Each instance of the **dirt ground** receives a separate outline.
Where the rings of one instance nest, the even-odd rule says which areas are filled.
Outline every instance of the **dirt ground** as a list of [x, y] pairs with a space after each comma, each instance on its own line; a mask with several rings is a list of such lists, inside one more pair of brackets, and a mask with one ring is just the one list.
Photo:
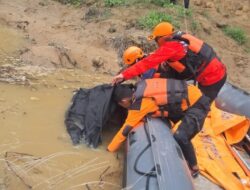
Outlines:
[[[113, 75], [117, 73], [120, 68], [119, 64], [122, 51], [127, 45], [132, 44], [142, 45], [145, 49], [155, 47], [144, 39], [150, 32], [137, 29], [134, 24], [136, 18], [146, 14], [149, 10], [142, 6], [132, 7], [101, 8], [95, 5], [95, 1], [90, 0], [83, 6], [79, 8], [68, 5], [63, 5], [53, 0], [0, 0], [0, 129], [1, 133], [0, 148], [1, 165], [0, 178], [0, 189], [28, 189], [30, 185], [35, 189], [79, 189], [91, 181], [91, 189], [121, 189], [122, 157], [119, 152], [118, 160], [116, 154], [109, 154], [105, 151], [105, 147], [111, 137], [106, 139], [101, 147], [94, 151], [85, 147], [73, 148], [63, 125], [64, 113], [68, 106], [72, 95], [72, 91], [80, 87], [91, 87], [96, 85], [110, 82]], [[228, 0], [220, 2], [213, 0], [206, 1], [194, 0], [191, 5], [196, 18], [201, 27], [195, 34], [212, 45], [227, 67], [229, 81], [250, 92], [250, 54], [245, 51], [245, 47], [239, 45], [230, 38], [225, 36], [219, 27], [224, 24], [241, 26], [247, 33], [248, 37], [250, 33], [249, 10], [249, 0], [238, 1]], [[197, 189], [219, 189], [202, 178], [196, 179]], [[182, 25], [182, 29], [189, 31], [191, 26]], [[101, 183], [100, 176], [108, 183]], [[100, 166], [98, 170], [93, 170], [93, 166]], [[83, 170], [73, 170], [78, 167]], [[90, 162], [87, 168], [85, 164]]]
[[[149, 33], [149, 31], [138, 30], [133, 24], [138, 17], [146, 14], [148, 10], [141, 6], [135, 7], [99, 8], [95, 5], [91, 5], [96, 1], [89, 1], [90, 5], [80, 8], [76, 8], [58, 3], [50, 0], [38, 1], [25, 0], [19, 1], [11, 1], [1, 0], [0, 24], [17, 30], [23, 37], [26, 44], [21, 48], [17, 46], [20, 61], [17, 68], [33, 76], [26, 76], [27, 80], [32, 77], [36, 78], [36, 73], [45, 72], [49, 73], [57, 68], [78, 68], [90, 72], [110, 74], [115, 74], [119, 69], [118, 63], [120, 58], [116, 54], [125, 48], [125, 46], [132, 43], [142, 45], [146, 43], [145, 38]], [[196, 31], [196, 35], [205, 40], [212, 45], [227, 67], [229, 75], [229, 81], [247, 90], [250, 90], [248, 79], [250, 72], [249, 66], [250, 54], [244, 51], [244, 47], [240, 46], [234, 41], [225, 35], [218, 26], [225, 25], [234, 25], [242, 27], [247, 33], [248, 37], [250, 32], [250, 26], [248, 19], [250, 15], [249, 10], [249, 0], [237, 2], [231, 0], [227, 0], [222, 2], [210, 1], [203, 2], [199, 0], [193, 0], [191, 6], [196, 20], [200, 26], [200, 30]], [[186, 28], [183, 20], [182, 30], [191, 31], [189, 24]], [[2, 75], [4, 69], [0, 69]]]

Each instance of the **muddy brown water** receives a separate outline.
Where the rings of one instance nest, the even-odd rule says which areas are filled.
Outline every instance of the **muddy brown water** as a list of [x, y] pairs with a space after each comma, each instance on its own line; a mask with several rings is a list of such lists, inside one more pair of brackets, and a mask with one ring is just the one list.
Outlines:
[[[117, 154], [111, 154], [106, 151], [106, 145], [113, 135], [107, 135], [102, 145], [96, 149], [91, 149], [83, 145], [74, 147], [71, 143], [70, 139], [65, 129], [64, 120], [64, 116], [70, 102], [74, 89], [81, 87], [87, 87], [94, 86], [103, 82], [107, 76], [101, 76], [74, 70], [62, 70], [56, 72], [52, 75], [40, 78], [32, 83], [32, 85], [25, 86], [0, 83], [0, 186], [0, 190], [9, 189], [7, 190], [45, 189], [121, 189], [121, 182], [120, 177], [122, 156], [117, 159]], [[0, 65], [7, 64], [12, 64], [16, 58], [16, 52], [24, 45], [24, 38], [16, 31], [0, 25]]]
[[3, 179], [2, 186], [8, 189], [26, 189], [30, 186], [34, 189], [81, 189], [84, 183], [88, 183], [90, 187], [110, 189], [120, 189], [120, 180], [115, 183], [111, 180], [110, 185], [100, 181], [100, 177], [105, 170], [105, 175], [111, 175], [120, 168], [120, 163], [115, 154], [107, 153], [105, 149], [106, 147], [106, 142], [95, 150], [83, 146], [73, 147], [64, 126], [64, 115], [72, 95], [72, 89], [61, 89], [55, 88], [49, 89], [45, 87], [38, 90], [31, 89], [23, 86], [10, 85], [0, 84], [0, 115], [1, 119], [0, 148], [1, 163], [3, 171], [1, 171]]
[[[72, 146], [70, 139], [65, 129], [64, 122], [64, 115], [70, 103], [74, 90], [80, 87], [92, 87], [96, 85], [109, 82], [111, 77], [107, 75], [88, 73], [78, 69], [58, 69], [48, 76], [38, 77], [28, 85], [20, 85], [0, 83], [0, 190], [19, 190], [34, 189], [43, 190], [51, 189], [55, 190], [60, 189], [92, 189], [116, 190], [121, 189], [122, 177], [123, 156], [121, 151], [116, 154], [108, 153], [105, 148], [115, 132], [106, 132], [103, 143], [96, 149], [89, 148], [84, 145]], [[0, 27], [0, 65], [14, 63], [18, 58], [16, 52], [24, 45], [24, 37], [14, 30], [4, 27]], [[200, 177], [195, 182], [197, 189], [219, 189], [204, 178]]]

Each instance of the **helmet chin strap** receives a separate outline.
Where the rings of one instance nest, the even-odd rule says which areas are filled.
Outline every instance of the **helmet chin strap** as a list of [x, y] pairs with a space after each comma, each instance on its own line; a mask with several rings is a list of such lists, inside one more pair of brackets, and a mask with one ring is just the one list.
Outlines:
[[134, 64], [140, 61], [142, 58], [137, 58], [134, 63]]

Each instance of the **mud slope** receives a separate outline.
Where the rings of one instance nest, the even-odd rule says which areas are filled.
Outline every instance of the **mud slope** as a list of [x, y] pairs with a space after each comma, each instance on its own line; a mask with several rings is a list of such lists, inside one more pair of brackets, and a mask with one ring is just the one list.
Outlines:
[[[0, 24], [10, 26], [19, 30], [25, 37], [28, 43], [23, 49], [19, 50], [22, 62], [29, 65], [50, 68], [57, 68], [64, 67], [69, 68], [76, 67], [86, 71], [94, 72], [97, 70], [92, 67], [93, 61], [95, 66], [99, 67], [99, 72], [103, 72], [109, 74], [113, 74], [118, 71], [118, 64], [117, 49], [120, 53], [128, 45], [133, 43], [142, 46], [148, 43], [141, 37], [146, 37], [149, 33], [149, 31], [138, 30], [135, 23], [135, 19], [146, 14], [151, 10], [157, 9], [163, 11], [165, 9], [154, 6], [138, 5], [134, 7], [118, 7], [110, 8], [104, 7], [102, 1], [89, 1], [80, 8], [65, 5], [49, 0], [43, 1], [39, 0], [7, 1], [1, 0], [0, 15]], [[215, 48], [219, 55], [227, 66], [229, 74], [229, 80], [238, 85], [248, 90], [250, 89], [248, 81], [250, 70], [249, 68], [250, 54], [245, 51], [243, 46], [239, 46], [235, 41], [225, 36], [220, 27], [225, 25], [242, 27], [246, 31], [249, 37], [250, 29], [250, 25], [248, 21], [249, 13], [249, 1], [247, 0], [236, 2], [232, 0], [227, 0], [222, 2], [193, 0], [190, 5], [194, 16], [190, 19], [195, 19], [199, 28], [195, 31], [196, 35], [205, 40]], [[181, 28], [191, 32], [191, 24], [185, 25], [184, 19]]]

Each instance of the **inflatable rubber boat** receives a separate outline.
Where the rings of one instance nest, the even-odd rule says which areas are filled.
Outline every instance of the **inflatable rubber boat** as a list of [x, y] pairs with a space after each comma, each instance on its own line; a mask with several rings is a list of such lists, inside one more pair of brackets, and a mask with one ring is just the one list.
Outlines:
[[216, 100], [216, 106], [220, 109], [228, 112], [246, 116], [246, 117], [250, 118], [250, 94], [247, 92], [229, 83], [226, 83], [221, 90]]
[[[144, 123], [132, 130], [128, 137], [126, 144], [126, 152], [125, 157], [123, 187], [127, 190], [190, 190], [194, 189], [192, 178], [180, 148], [174, 139], [170, 130], [170, 123], [169, 123], [158, 118], [152, 118], [148, 117]], [[216, 106], [222, 110], [250, 117], [250, 95], [246, 92], [236, 87], [228, 83], [224, 85], [216, 101]]]
[[146, 121], [131, 131], [127, 140], [126, 160], [125, 158], [124, 175], [123, 186], [128, 190], [164, 190], [162, 189], [171, 190], [177, 189], [184, 190], [190, 190], [194, 189], [192, 178], [179, 145], [175, 141], [170, 130], [170, 123], [169, 123], [158, 118], [153, 118], [147, 117]]

